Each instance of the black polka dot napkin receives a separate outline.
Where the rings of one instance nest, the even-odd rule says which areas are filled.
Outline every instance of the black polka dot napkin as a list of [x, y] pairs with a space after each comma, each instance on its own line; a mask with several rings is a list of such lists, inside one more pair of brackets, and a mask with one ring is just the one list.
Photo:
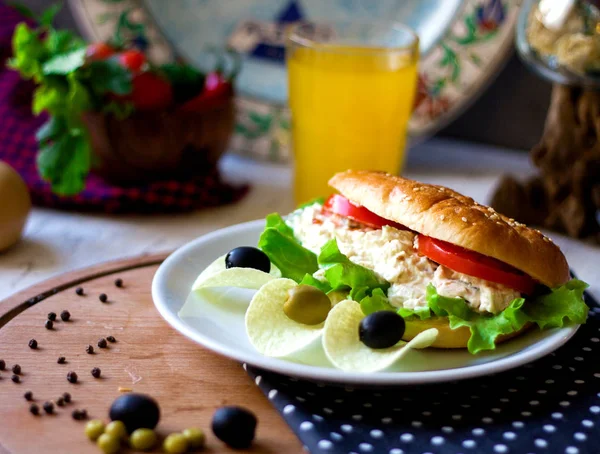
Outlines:
[[375, 389], [354, 389], [314, 383], [271, 373], [248, 366], [247, 371], [311, 453], [374, 453], [378, 454], [479, 453], [560, 453], [571, 454], [600, 453], [600, 306], [587, 293], [586, 301], [591, 308], [589, 320], [567, 344], [555, 352], [530, 364], [498, 374], [462, 381], [430, 385]]

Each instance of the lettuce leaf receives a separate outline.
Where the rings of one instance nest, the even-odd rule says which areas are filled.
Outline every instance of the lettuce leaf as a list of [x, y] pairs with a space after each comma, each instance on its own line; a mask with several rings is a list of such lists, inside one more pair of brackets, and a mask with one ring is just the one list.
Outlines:
[[313, 276], [309, 274], [306, 274], [302, 280], [298, 283], [301, 284], [310, 285], [319, 289], [325, 293], [328, 293], [332, 291], [332, 289], [330, 285], [326, 282], [321, 281], [317, 279]]
[[390, 305], [386, 295], [381, 288], [377, 288], [373, 290], [371, 295], [365, 297], [360, 300], [360, 304], [362, 312], [366, 315], [376, 312], [386, 310], [393, 311], [397, 310], [392, 306]]
[[307, 274], [311, 275], [318, 270], [317, 256], [311, 251], [303, 247], [296, 239], [293, 233], [293, 229], [286, 224], [279, 214], [274, 213], [267, 216], [267, 220], [266, 227], [259, 239], [258, 246], [269, 258], [272, 263], [278, 267], [282, 274], [282, 277], [291, 279], [297, 282], [301, 282]]
[[[464, 326], [470, 328], [471, 334], [467, 347], [470, 353], [475, 354], [481, 351], [495, 349], [495, 341], [498, 336], [511, 333], [519, 330], [528, 322], [537, 324], [541, 328], [561, 328], [568, 322], [578, 324], [586, 323], [588, 308], [583, 299], [583, 293], [588, 284], [575, 279], [549, 293], [526, 303], [524, 298], [517, 298], [503, 311], [495, 315], [485, 315], [472, 311], [463, 298], [449, 298], [439, 295], [431, 283], [428, 287], [426, 296], [429, 308], [437, 316], [448, 316], [450, 328], [455, 329]], [[420, 315], [413, 312], [408, 315]]]
[[326, 243], [322, 248], [318, 258], [318, 264], [325, 269], [325, 277], [334, 290], [350, 289], [350, 298], [357, 301], [360, 301], [367, 296], [370, 296], [375, 289], [381, 289], [385, 294], [390, 286], [388, 282], [379, 279], [375, 272], [360, 265], [353, 263], [347, 256], [340, 252], [336, 240], [334, 239]]
[[431, 311], [429, 307], [417, 307], [412, 309], [408, 308], [399, 308], [396, 312], [404, 318], [412, 317], [413, 316], [417, 317], [422, 320], [428, 319], [432, 317]]
[[564, 325], [567, 320], [577, 324], [582, 324], [586, 321], [589, 308], [584, 302], [583, 294], [588, 285], [584, 281], [573, 279], [564, 285], [555, 289], [550, 293], [536, 298], [533, 304], [529, 303], [524, 306], [524, 310], [530, 320], [538, 324], [539, 328], [552, 328], [565, 326]]

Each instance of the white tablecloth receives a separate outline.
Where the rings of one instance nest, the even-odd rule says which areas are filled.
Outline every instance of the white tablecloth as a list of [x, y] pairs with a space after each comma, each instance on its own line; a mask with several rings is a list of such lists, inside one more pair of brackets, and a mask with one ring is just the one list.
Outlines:
[[[221, 227], [262, 217], [273, 211], [288, 212], [294, 207], [290, 190], [291, 172], [287, 166], [259, 163], [228, 154], [222, 161], [222, 169], [225, 177], [234, 182], [248, 181], [253, 185], [250, 194], [238, 204], [183, 215], [116, 216], [81, 214], [37, 208], [33, 210], [27, 224], [23, 241], [0, 256], [0, 299], [31, 285], [53, 276], [108, 260], [172, 250], [194, 238]], [[413, 148], [410, 152], [405, 175], [420, 180], [444, 185], [470, 196], [482, 203], [487, 203], [500, 176], [504, 173], [525, 176], [533, 171], [526, 154], [485, 146], [438, 140], [434, 140]], [[580, 278], [589, 283], [595, 296], [600, 296], [600, 247], [552, 234], [552, 236], [564, 251], [572, 268]]]

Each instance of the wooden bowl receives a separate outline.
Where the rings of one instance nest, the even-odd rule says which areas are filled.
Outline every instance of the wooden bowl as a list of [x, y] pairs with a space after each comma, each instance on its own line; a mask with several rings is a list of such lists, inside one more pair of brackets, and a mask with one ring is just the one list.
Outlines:
[[182, 179], [205, 173], [207, 167], [215, 164], [226, 149], [234, 126], [235, 113], [233, 96], [203, 112], [192, 112], [180, 110], [136, 112], [124, 120], [119, 120], [112, 115], [106, 115], [98, 113], [88, 113], [84, 115], [84, 121], [90, 134], [94, 158], [93, 171], [106, 180], [121, 185], [129, 185], [169, 179]]

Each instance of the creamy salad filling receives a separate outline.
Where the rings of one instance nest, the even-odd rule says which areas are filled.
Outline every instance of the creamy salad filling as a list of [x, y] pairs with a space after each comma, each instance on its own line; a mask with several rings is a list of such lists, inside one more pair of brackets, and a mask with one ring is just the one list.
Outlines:
[[444, 266], [438, 264], [419, 254], [416, 248], [417, 235], [410, 231], [401, 230], [388, 226], [378, 229], [370, 228], [341, 216], [322, 213], [320, 204], [314, 204], [290, 214], [286, 221], [304, 247], [318, 254], [324, 244], [335, 238], [341, 251], [353, 262], [372, 270], [380, 277], [391, 283], [388, 293], [388, 300], [393, 306], [413, 309], [427, 306], [425, 295], [427, 286], [432, 282], [439, 295], [450, 297], [462, 297], [475, 312], [497, 314], [505, 309], [514, 299], [520, 297], [520, 293], [505, 286], [456, 272]]

